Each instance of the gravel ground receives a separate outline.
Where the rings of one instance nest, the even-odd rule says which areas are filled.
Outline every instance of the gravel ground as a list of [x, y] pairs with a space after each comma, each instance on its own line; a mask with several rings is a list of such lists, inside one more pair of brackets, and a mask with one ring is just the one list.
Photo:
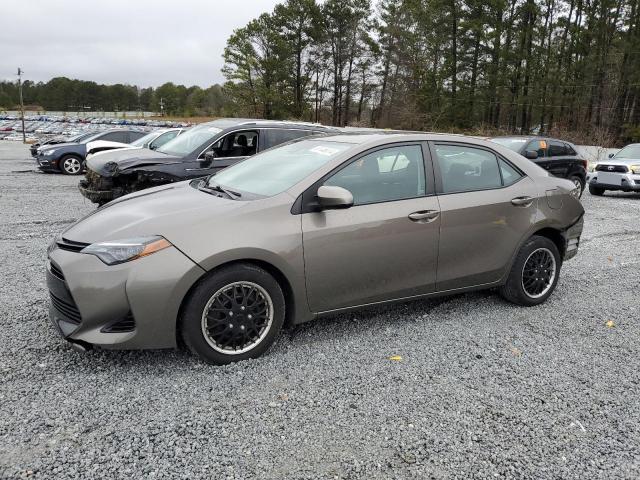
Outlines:
[[511, 306], [489, 291], [377, 309], [306, 324], [286, 332], [265, 358], [224, 367], [207, 366], [184, 352], [162, 351], [134, 352], [98, 351], [79, 355], [63, 343], [48, 322], [44, 267], [47, 245], [55, 234], [93, 208], [76, 191], [77, 178], [37, 173], [24, 145], [0, 141], [0, 263], [4, 280], [0, 286], [0, 478], [368, 478], [638, 478], [640, 474], [640, 280], [640, 196], [621, 194], [598, 198], [585, 194], [585, 230], [579, 256], [565, 265], [557, 291], [544, 306], [527, 309]]

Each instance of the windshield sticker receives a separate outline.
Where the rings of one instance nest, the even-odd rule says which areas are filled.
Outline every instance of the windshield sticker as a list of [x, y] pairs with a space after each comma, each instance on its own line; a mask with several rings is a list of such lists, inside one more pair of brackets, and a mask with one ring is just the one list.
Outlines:
[[340, 149], [326, 146], [322, 146], [320, 145], [310, 149], [310, 151], [321, 155], [327, 156], [331, 156], [340, 151]]

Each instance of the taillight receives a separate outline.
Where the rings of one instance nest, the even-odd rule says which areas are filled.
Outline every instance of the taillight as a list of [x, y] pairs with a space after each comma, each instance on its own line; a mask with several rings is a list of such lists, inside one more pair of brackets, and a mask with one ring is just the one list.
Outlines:
[[588, 168], [588, 161], [586, 160], [581, 160], [581, 162], [583, 166], [585, 169], [586, 171]]

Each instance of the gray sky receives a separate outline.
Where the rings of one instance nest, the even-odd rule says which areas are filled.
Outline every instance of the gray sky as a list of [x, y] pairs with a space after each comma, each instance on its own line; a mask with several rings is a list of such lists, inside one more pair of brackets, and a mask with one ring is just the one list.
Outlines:
[[224, 80], [220, 71], [223, 64], [222, 55], [227, 39], [234, 29], [242, 26], [265, 11], [271, 11], [279, 0], [53, 0], [1, 0], [0, 51], [0, 79], [15, 80], [18, 66], [25, 71], [25, 80], [44, 81], [57, 76], [64, 76], [103, 83], [126, 83], [144, 86], [157, 86], [169, 80], [177, 84], [208, 86]]

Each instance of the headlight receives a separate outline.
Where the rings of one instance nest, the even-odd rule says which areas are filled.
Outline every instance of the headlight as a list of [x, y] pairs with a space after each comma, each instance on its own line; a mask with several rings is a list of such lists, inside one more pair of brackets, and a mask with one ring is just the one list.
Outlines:
[[81, 250], [81, 253], [91, 254], [96, 256], [103, 262], [108, 265], [113, 265], [130, 261], [147, 256], [171, 246], [171, 243], [161, 236], [152, 236], [150, 237], [142, 237], [104, 242], [96, 243], [90, 245]]
[[629, 167], [631, 171], [635, 174], [640, 174], [640, 165], [632, 165]]
[[596, 167], [597, 167], [598, 164], [596, 163], [594, 164], [589, 164], [588, 168], [588, 172], [594, 172]]
[[54, 149], [50, 150], [47, 150], [43, 152], [43, 155], [48, 156], [53, 154], [57, 151]]

